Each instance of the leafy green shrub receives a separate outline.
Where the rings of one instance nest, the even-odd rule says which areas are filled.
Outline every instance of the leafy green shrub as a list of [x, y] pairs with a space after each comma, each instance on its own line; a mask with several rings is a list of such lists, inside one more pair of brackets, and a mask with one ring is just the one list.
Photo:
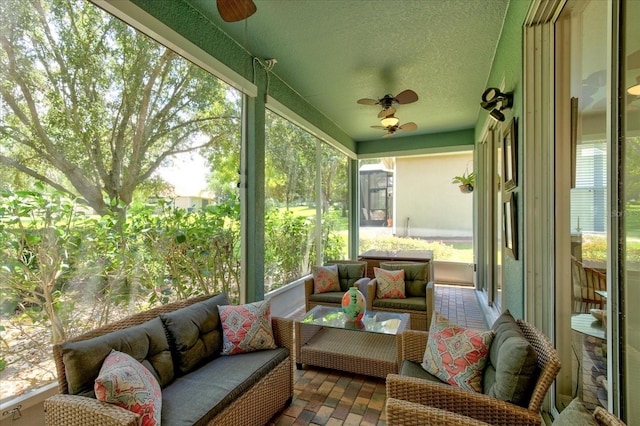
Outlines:
[[152, 291], [150, 302], [161, 301], [165, 304], [173, 295], [180, 299], [201, 294], [209, 294], [225, 291], [231, 300], [237, 302], [240, 298], [239, 288], [240, 270], [240, 209], [234, 199], [226, 203], [218, 205], [210, 205], [200, 211], [192, 212], [181, 209], [174, 208], [163, 202], [159, 204], [161, 209], [159, 214], [149, 214], [149, 210], [142, 210], [143, 214], [135, 214], [131, 224], [135, 234], [143, 237], [145, 244], [140, 247], [140, 258], [150, 257], [154, 260], [153, 271], [163, 271], [159, 276], [156, 272], [154, 281], [145, 281], [146, 286]]
[[[607, 239], [606, 235], [582, 234], [582, 258], [585, 259], [606, 262], [607, 258]], [[634, 238], [628, 238], [626, 241], [626, 261], [638, 264], [640, 264], [640, 241]]]
[[471, 248], [467, 250], [458, 250], [450, 245], [441, 242], [412, 238], [399, 237], [390, 235], [388, 236], [378, 236], [369, 238], [365, 237], [360, 237], [359, 249], [361, 253], [370, 250], [395, 251], [400, 250], [433, 250], [433, 255], [435, 260], [449, 260], [473, 263], [473, 253]]
[[[348, 244], [345, 240], [347, 236], [346, 232], [339, 232], [345, 221], [341, 216], [340, 211], [335, 210], [327, 212], [322, 215], [322, 259], [326, 260], [346, 259], [348, 256]], [[311, 252], [309, 258], [308, 271], [311, 267], [315, 263], [316, 255], [316, 242], [313, 238], [311, 245]], [[315, 233], [315, 225], [312, 232]]]
[[2, 257], [0, 283], [0, 295], [15, 303], [15, 308], [28, 315], [34, 323], [45, 322], [50, 326], [54, 344], [63, 341], [66, 336], [66, 314], [73, 309], [74, 300], [66, 300], [64, 296], [65, 286], [71, 273], [70, 266], [78, 248], [77, 244], [81, 237], [73, 226], [75, 219], [83, 213], [76, 209], [75, 202], [57, 191], [44, 195], [42, 185], [38, 184], [35, 191], [21, 191], [14, 193], [4, 190], [1, 195], [0, 214], [2, 221], [0, 227], [0, 246]]
[[306, 271], [309, 259], [312, 230], [312, 222], [304, 216], [296, 216], [290, 210], [282, 209], [270, 209], [265, 216], [265, 292], [276, 289], [302, 276]]

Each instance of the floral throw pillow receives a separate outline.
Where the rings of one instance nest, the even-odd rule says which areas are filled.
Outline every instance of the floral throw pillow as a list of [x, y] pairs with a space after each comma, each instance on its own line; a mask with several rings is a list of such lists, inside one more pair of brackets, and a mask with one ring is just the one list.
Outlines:
[[405, 291], [404, 270], [400, 270], [390, 271], [374, 267], [374, 274], [377, 282], [376, 291], [376, 298], [391, 298], [402, 299], [406, 298]]
[[278, 346], [276, 346], [271, 323], [270, 306], [269, 301], [261, 301], [243, 305], [226, 305], [218, 306], [223, 332], [223, 342], [222, 355], [230, 355], [251, 352], [266, 349], [274, 349]]
[[341, 291], [338, 272], [338, 267], [336, 263], [332, 265], [322, 266], [313, 266], [312, 270], [314, 282], [314, 293], [323, 293], [328, 292]]
[[436, 312], [430, 327], [428, 339], [422, 365], [426, 371], [447, 383], [469, 390], [482, 392], [482, 384], [483, 370], [487, 363], [491, 343], [494, 336], [493, 330], [481, 331], [464, 328], [450, 321]]
[[112, 350], [105, 360], [94, 384], [95, 395], [98, 400], [116, 405], [138, 414], [141, 416], [139, 425], [146, 426], [159, 426], [161, 422], [161, 412], [162, 400], [161, 389], [156, 379], [147, 368], [128, 354]]

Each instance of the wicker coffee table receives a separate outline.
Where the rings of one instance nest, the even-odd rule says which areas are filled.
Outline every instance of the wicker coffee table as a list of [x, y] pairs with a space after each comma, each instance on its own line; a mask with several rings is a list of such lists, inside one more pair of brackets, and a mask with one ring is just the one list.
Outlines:
[[347, 320], [341, 309], [319, 305], [307, 312], [304, 318], [295, 322], [296, 367], [301, 370], [303, 364], [333, 369], [376, 377], [386, 378], [387, 374], [398, 372], [398, 368], [400, 344], [397, 340], [401, 332], [408, 328], [410, 321], [409, 314], [378, 312], [367, 312], [362, 320], [357, 323]]

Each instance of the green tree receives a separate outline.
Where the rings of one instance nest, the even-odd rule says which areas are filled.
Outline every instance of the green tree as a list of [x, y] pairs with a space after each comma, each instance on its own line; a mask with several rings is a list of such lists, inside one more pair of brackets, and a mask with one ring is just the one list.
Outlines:
[[348, 191], [348, 160], [346, 156], [335, 149], [324, 143], [322, 149], [321, 173], [322, 189], [322, 208], [323, 214], [328, 213], [330, 205], [334, 202], [339, 201], [344, 207], [347, 203]]
[[227, 100], [228, 87], [216, 78], [86, 1], [58, 0], [3, 0], [0, 5], [0, 163], [66, 193], [80, 197], [100, 215], [114, 211], [121, 212], [132, 202], [135, 189], [152, 176], [159, 166], [176, 154], [204, 149], [222, 141], [238, 140], [239, 115], [236, 104]]
[[266, 198], [282, 203], [288, 209], [294, 201], [313, 202], [313, 199], [308, 199], [314, 194], [315, 182], [315, 163], [316, 139], [306, 131], [273, 113], [267, 113], [266, 118], [266, 152]]

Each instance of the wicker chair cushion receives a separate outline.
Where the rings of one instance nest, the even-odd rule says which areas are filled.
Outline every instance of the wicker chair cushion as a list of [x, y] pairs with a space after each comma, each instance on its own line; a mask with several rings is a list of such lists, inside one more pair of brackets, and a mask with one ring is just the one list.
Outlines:
[[312, 266], [314, 289], [314, 293], [323, 293], [337, 291], [341, 290], [338, 274], [338, 267], [335, 265], [318, 266], [316, 265]]
[[387, 270], [404, 270], [405, 274], [404, 278], [405, 282], [405, 293], [406, 297], [426, 297], [426, 286], [429, 281], [429, 263], [408, 263], [394, 262], [390, 263], [380, 262], [380, 268]]
[[496, 334], [490, 349], [489, 362], [484, 373], [484, 393], [490, 396], [525, 407], [529, 405], [529, 400], [539, 374], [537, 363], [537, 353], [524, 336], [510, 312], [507, 310], [496, 320], [492, 327]]
[[429, 373], [424, 369], [420, 363], [414, 361], [408, 360], [403, 360], [400, 371], [400, 375], [404, 376], [422, 379], [434, 382], [445, 383], [437, 377]]
[[372, 305], [374, 308], [389, 309], [405, 310], [410, 311], [423, 311], [423, 312], [427, 310], [425, 296], [421, 297], [410, 297], [403, 299], [377, 299], [377, 298], [372, 301]]
[[127, 354], [143, 364], [154, 376], [162, 388], [174, 379], [173, 361], [164, 328], [158, 317], [144, 323], [83, 341], [63, 343], [61, 348], [69, 394], [95, 397], [94, 390], [94, 382], [98, 375], [104, 361], [113, 349]]
[[218, 305], [229, 305], [228, 298], [224, 292], [209, 299], [169, 313], [160, 314], [175, 353], [174, 354], [176, 368], [180, 374], [186, 374], [198, 366], [220, 355], [222, 347], [222, 328], [219, 316]]
[[449, 320], [435, 311], [430, 328], [422, 365], [426, 371], [447, 383], [468, 390], [479, 392], [483, 389], [482, 385], [483, 371], [488, 361], [490, 348], [494, 334], [493, 330], [486, 331], [467, 329], [449, 321]]
[[376, 293], [375, 297], [383, 299], [406, 299], [405, 290], [404, 271], [402, 270], [388, 271], [381, 268], [374, 267], [374, 271], [375, 279], [377, 280]]
[[316, 293], [309, 295], [309, 300], [318, 303], [322, 303], [341, 304], [342, 298], [345, 293], [341, 291], [339, 292]]
[[[180, 426], [202, 425], [206, 424], [243, 393], [247, 391], [281, 362], [289, 356], [289, 351], [285, 348], [219, 357], [186, 375], [178, 378], [163, 390], [162, 421], [163, 425]], [[249, 405], [245, 410], [253, 410]], [[263, 392], [269, 391], [263, 388]]]
[[352, 264], [346, 263], [344, 264], [338, 263], [338, 275], [340, 284], [340, 288], [343, 293], [353, 286], [358, 279], [364, 277], [365, 270], [366, 264]]
[[590, 411], [587, 410], [579, 398], [575, 398], [568, 406], [563, 409], [557, 418], [553, 421], [552, 425], [557, 426], [599, 426], [599, 424], [592, 415]]

